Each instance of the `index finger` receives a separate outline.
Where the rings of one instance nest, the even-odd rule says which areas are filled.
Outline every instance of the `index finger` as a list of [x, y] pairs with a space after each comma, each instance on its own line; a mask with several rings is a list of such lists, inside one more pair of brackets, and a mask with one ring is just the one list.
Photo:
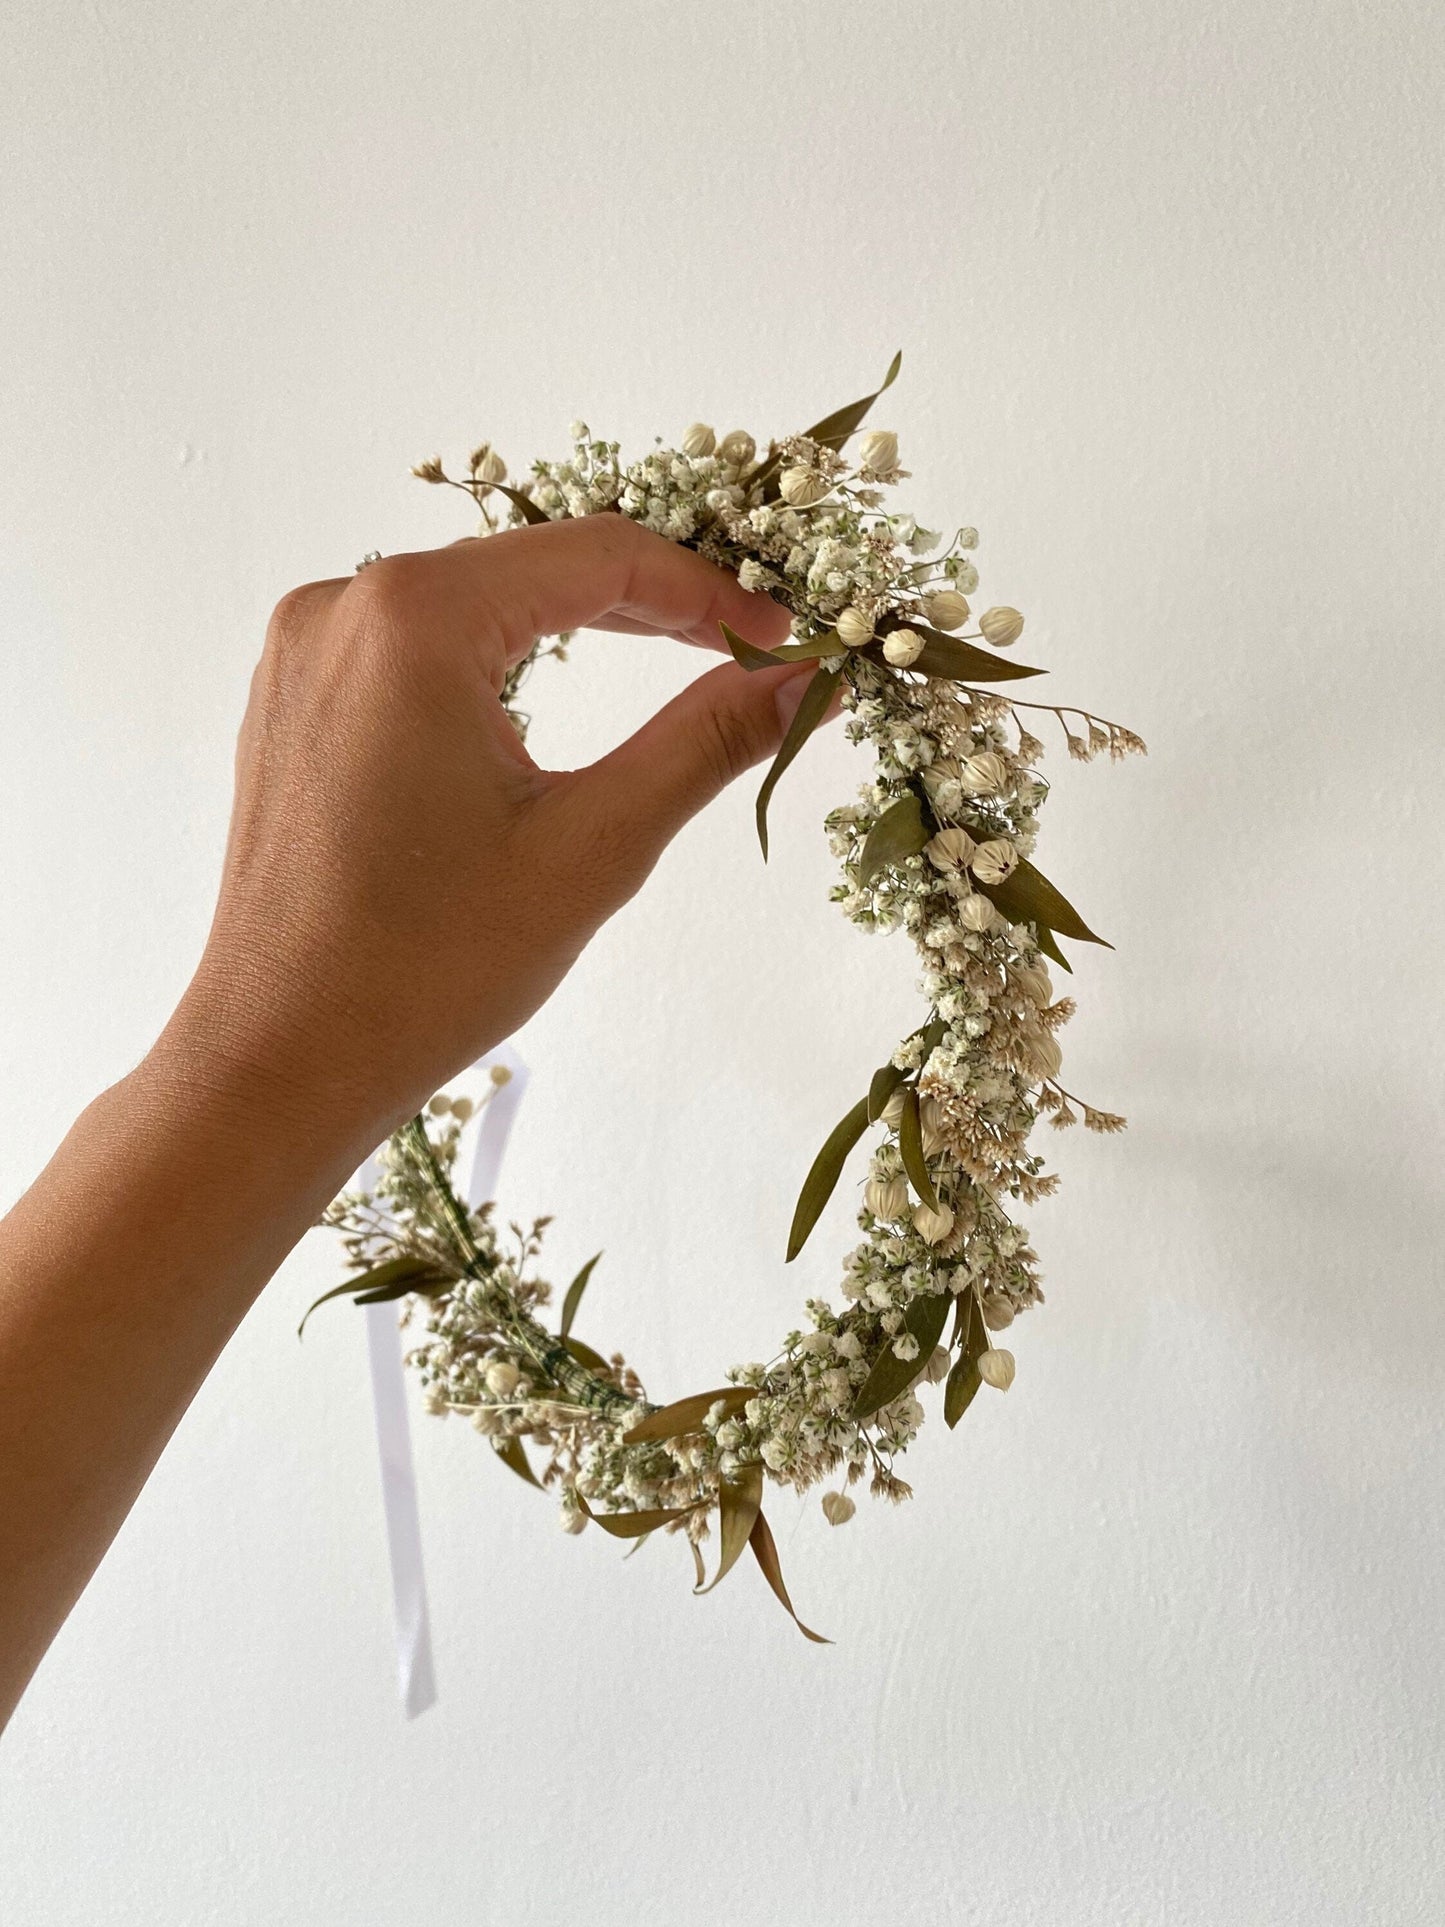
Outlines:
[[789, 612], [766, 595], [743, 590], [733, 574], [618, 513], [599, 514], [505, 531], [493, 536], [465, 538], [434, 552], [462, 597], [486, 602], [497, 620], [509, 666], [527, 654], [537, 637], [588, 627], [666, 635], [713, 650], [724, 648], [719, 626], [723, 620], [763, 648], [775, 646], [789, 635]]

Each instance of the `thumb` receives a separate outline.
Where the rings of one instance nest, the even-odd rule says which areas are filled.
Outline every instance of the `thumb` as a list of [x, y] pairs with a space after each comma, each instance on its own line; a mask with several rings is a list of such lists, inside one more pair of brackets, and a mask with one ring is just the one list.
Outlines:
[[748, 768], [775, 754], [818, 666], [815, 662], [750, 672], [731, 661], [697, 678], [628, 739], [572, 779], [574, 819], [587, 823], [607, 842], [611, 860], [645, 875], [683, 824]]

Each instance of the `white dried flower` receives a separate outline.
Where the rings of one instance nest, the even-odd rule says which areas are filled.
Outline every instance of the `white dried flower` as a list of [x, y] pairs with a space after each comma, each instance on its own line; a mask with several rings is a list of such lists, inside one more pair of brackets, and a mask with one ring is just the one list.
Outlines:
[[981, 1307], [985, 1325], [991, 1330], [1004, 1330], [1013, 1322], [1015, 1311], [1012, 1302], [1001, 1292], [985, 1292]]
[[925, 645], [925, 638], [911, 628], [903, 627], [889, 634], [883, 644], [883, 653], [887, 661], [895, 667], [907, 667], [913, 664], [921, 654]]
[[580, 1534], [588, 1523], [587, 1517], [576, 1504], [565, 1498], [559, 1511], [559, 1524], [564, 1532], [574, 1535]]
[[900, 1176], [887, 1179], [872, 1178], [865, 1184], [864, 1201], [866, 1208], [881, 1220], [894, 1221], [902, 1217], [908, 1206], [908, 1189], [906, 1181]]
[[1014, 972], [1015, 978], [1030, 1001], [1040, 1008], [1045, 1008], [1052, 1002], [1053, 988], [1047, 968], [1040, 960], [1030, 964], [1017, 967]]
[[1047, 1078], [1056, 1077], [1062, 1065], [1061, 1048], [1052, 1034], [1046, 1031], [1040, 1030], [1028, 1033], [1027, 1044], [1030, 1057], [1042, 1075]]
[[516, 1390], [521, 1375], [516, 1365], [507, 1359], [496, 1359], [488, 1365], [483, 1375], [488, 1390], [497, 1398], [507, 1398]]
[[979, 1355], [976, 1362], [978, 1373], [983, 1382], [1000, 1391], [1006, 1391], [1014, 1381], [1016, 1364], [1013, 1354], [1007, 1350], [990, 1348]]
[[970, 607], [965, 597], [954, 590], [943, 590], [927, 597], [922, 605], [929, 623], [941, 630], [950, 631], [961, 628], [967, 621], [970, 613]]
[[696, 459], [712, 455], [716, 447], [716, 437], [712, 426], [699, 422], [695, 422], [686, 429], [681, 441], [681, 451], [689, 457]]
[[756, 592], [765, 588], [769, 578], [769, 571], [753, 557], [746, 557], [739, 566], [738, 573], [739, 584], [745, 591]]
[[947, 1377], [951, 1369], [952, 1362], [948, 1350], [942, 1346], [937, 1346], [932, 1353], [924, 1374], [928, 1382], [937, 1384]]
[[779, 489], [783, 500], [793, 507], [802, 508], [817, 504], [829, 491], [829, 484], [814, 470], [803, 467], [792, 467], [782, 471], [779, 481]]
[[888, 472], [898, 466], [899, 445], [896, 434], [889, 431], [875, 430], [864, 436], [858, 447], [860, 465], [876, 472]]
[[943, 872], [954, 872], [967, 867], [974, 857], [976, 845], [969, 832], [951, 825], [936, 833], [925, 846], [924, 852], [934, 867]]
[[959, 779], [965, 792], [976, 795], [995, 793], [1003, 789], [1007, 783], [1009, 774], [1007, 763], [999, 753], [992, 751], [981, 751], [968, 756], [961, 762]]
[[904, 1332], [894, 1339], [891, 1349], [894, 1356], [904, 1363], [912, 1362], [918, 1357], [920, 1349], [918, 1338], [912, 1332]]
[[954, 1218], [953, 1210], [941, 1202], [937, 1211], [920, 1201], [914, 1208], [912, 1215], [914, 1226], [928, 1244], [939, 1244], [953, 1228]]
[[856, 1510], [855, 1502], [845, 1492], [831, 1491], [822, 1495], [821, 1506], [825, 1517], [832, 1526], [842, 1526], [854, 1517]]
[[991, 928], [995, 920], [995, 907], [987, 897], [974, 893], [960, 900], [956, 912], [959, 921], [966, 930], [981, 935]]
[[1005, 604], [987, 609], [979, 619], [979, 630], [991, 646], [998, 648], [1007, 647], [1017, 640], [1024, 627], [1024, 618], [1018, 610]]
[[996, 838], [979, 845], [971, 863], [972, 872], [980, 882], [989, 885], [1000, 885], [1012, 874], [1019, 860], [1017, 851], [1011, 842], [1003, 838]]
[[745, 467], [753, 461], [756, 454], [756, 444], [754, 438], [744, 431], [739, 430], [730, 432], [724, 436], [716, 451], [719, 458], [725, 464], [739, 468]]
[[835, 626], [840, 641], [851, 648], [862, 647], [872, 639], [874, 632], [874, 625], [870, 616], [862, 609], [851, 606], [844, 609], [837, 619]]

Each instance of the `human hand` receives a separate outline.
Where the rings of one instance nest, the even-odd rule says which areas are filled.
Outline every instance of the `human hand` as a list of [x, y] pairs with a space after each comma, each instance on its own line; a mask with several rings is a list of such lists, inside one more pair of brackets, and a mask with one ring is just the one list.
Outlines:
[[787, 638], [787, 612], [696, 555], [616, 515], [597, 515], [383, 558], [351, 577], [310, 583], [284, 596], [272, 615], [238, 743], [234, 810], [216, 913], [200, 966], [169, 1029], [205, 1067], [217, 1060], [299, 1115], [322, 1090], [363, 1149], [387, 1134], [465, 1064], [518, 1027], [546, 999], [597, 928], [637, 890], [676, 830], [732, 778], [775, 751], [815, 664], [746, 673], [730, 661], [698, 678], [631, 737], [586, 768], [561, 773], [536, 767], [500, 702], [505, 675], [542, 636], [583, 627], [666, 637], [717, 650], [720, 618], [764, 648]]

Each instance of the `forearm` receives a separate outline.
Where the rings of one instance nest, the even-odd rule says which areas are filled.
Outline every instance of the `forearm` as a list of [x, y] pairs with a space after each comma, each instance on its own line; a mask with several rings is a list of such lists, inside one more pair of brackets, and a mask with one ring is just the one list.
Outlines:
[[192, 1036], [175, 1024], [138, 1069], [97, 1098], [81, 1115], [45, 1169], [0, 1226], [0, 1725], [91, 1575], [200, 1384], [256, 1295], [370, 1146], [344, 1129], [323, 1127], [327, 1105], [276, 1104], [255, 1074]]

